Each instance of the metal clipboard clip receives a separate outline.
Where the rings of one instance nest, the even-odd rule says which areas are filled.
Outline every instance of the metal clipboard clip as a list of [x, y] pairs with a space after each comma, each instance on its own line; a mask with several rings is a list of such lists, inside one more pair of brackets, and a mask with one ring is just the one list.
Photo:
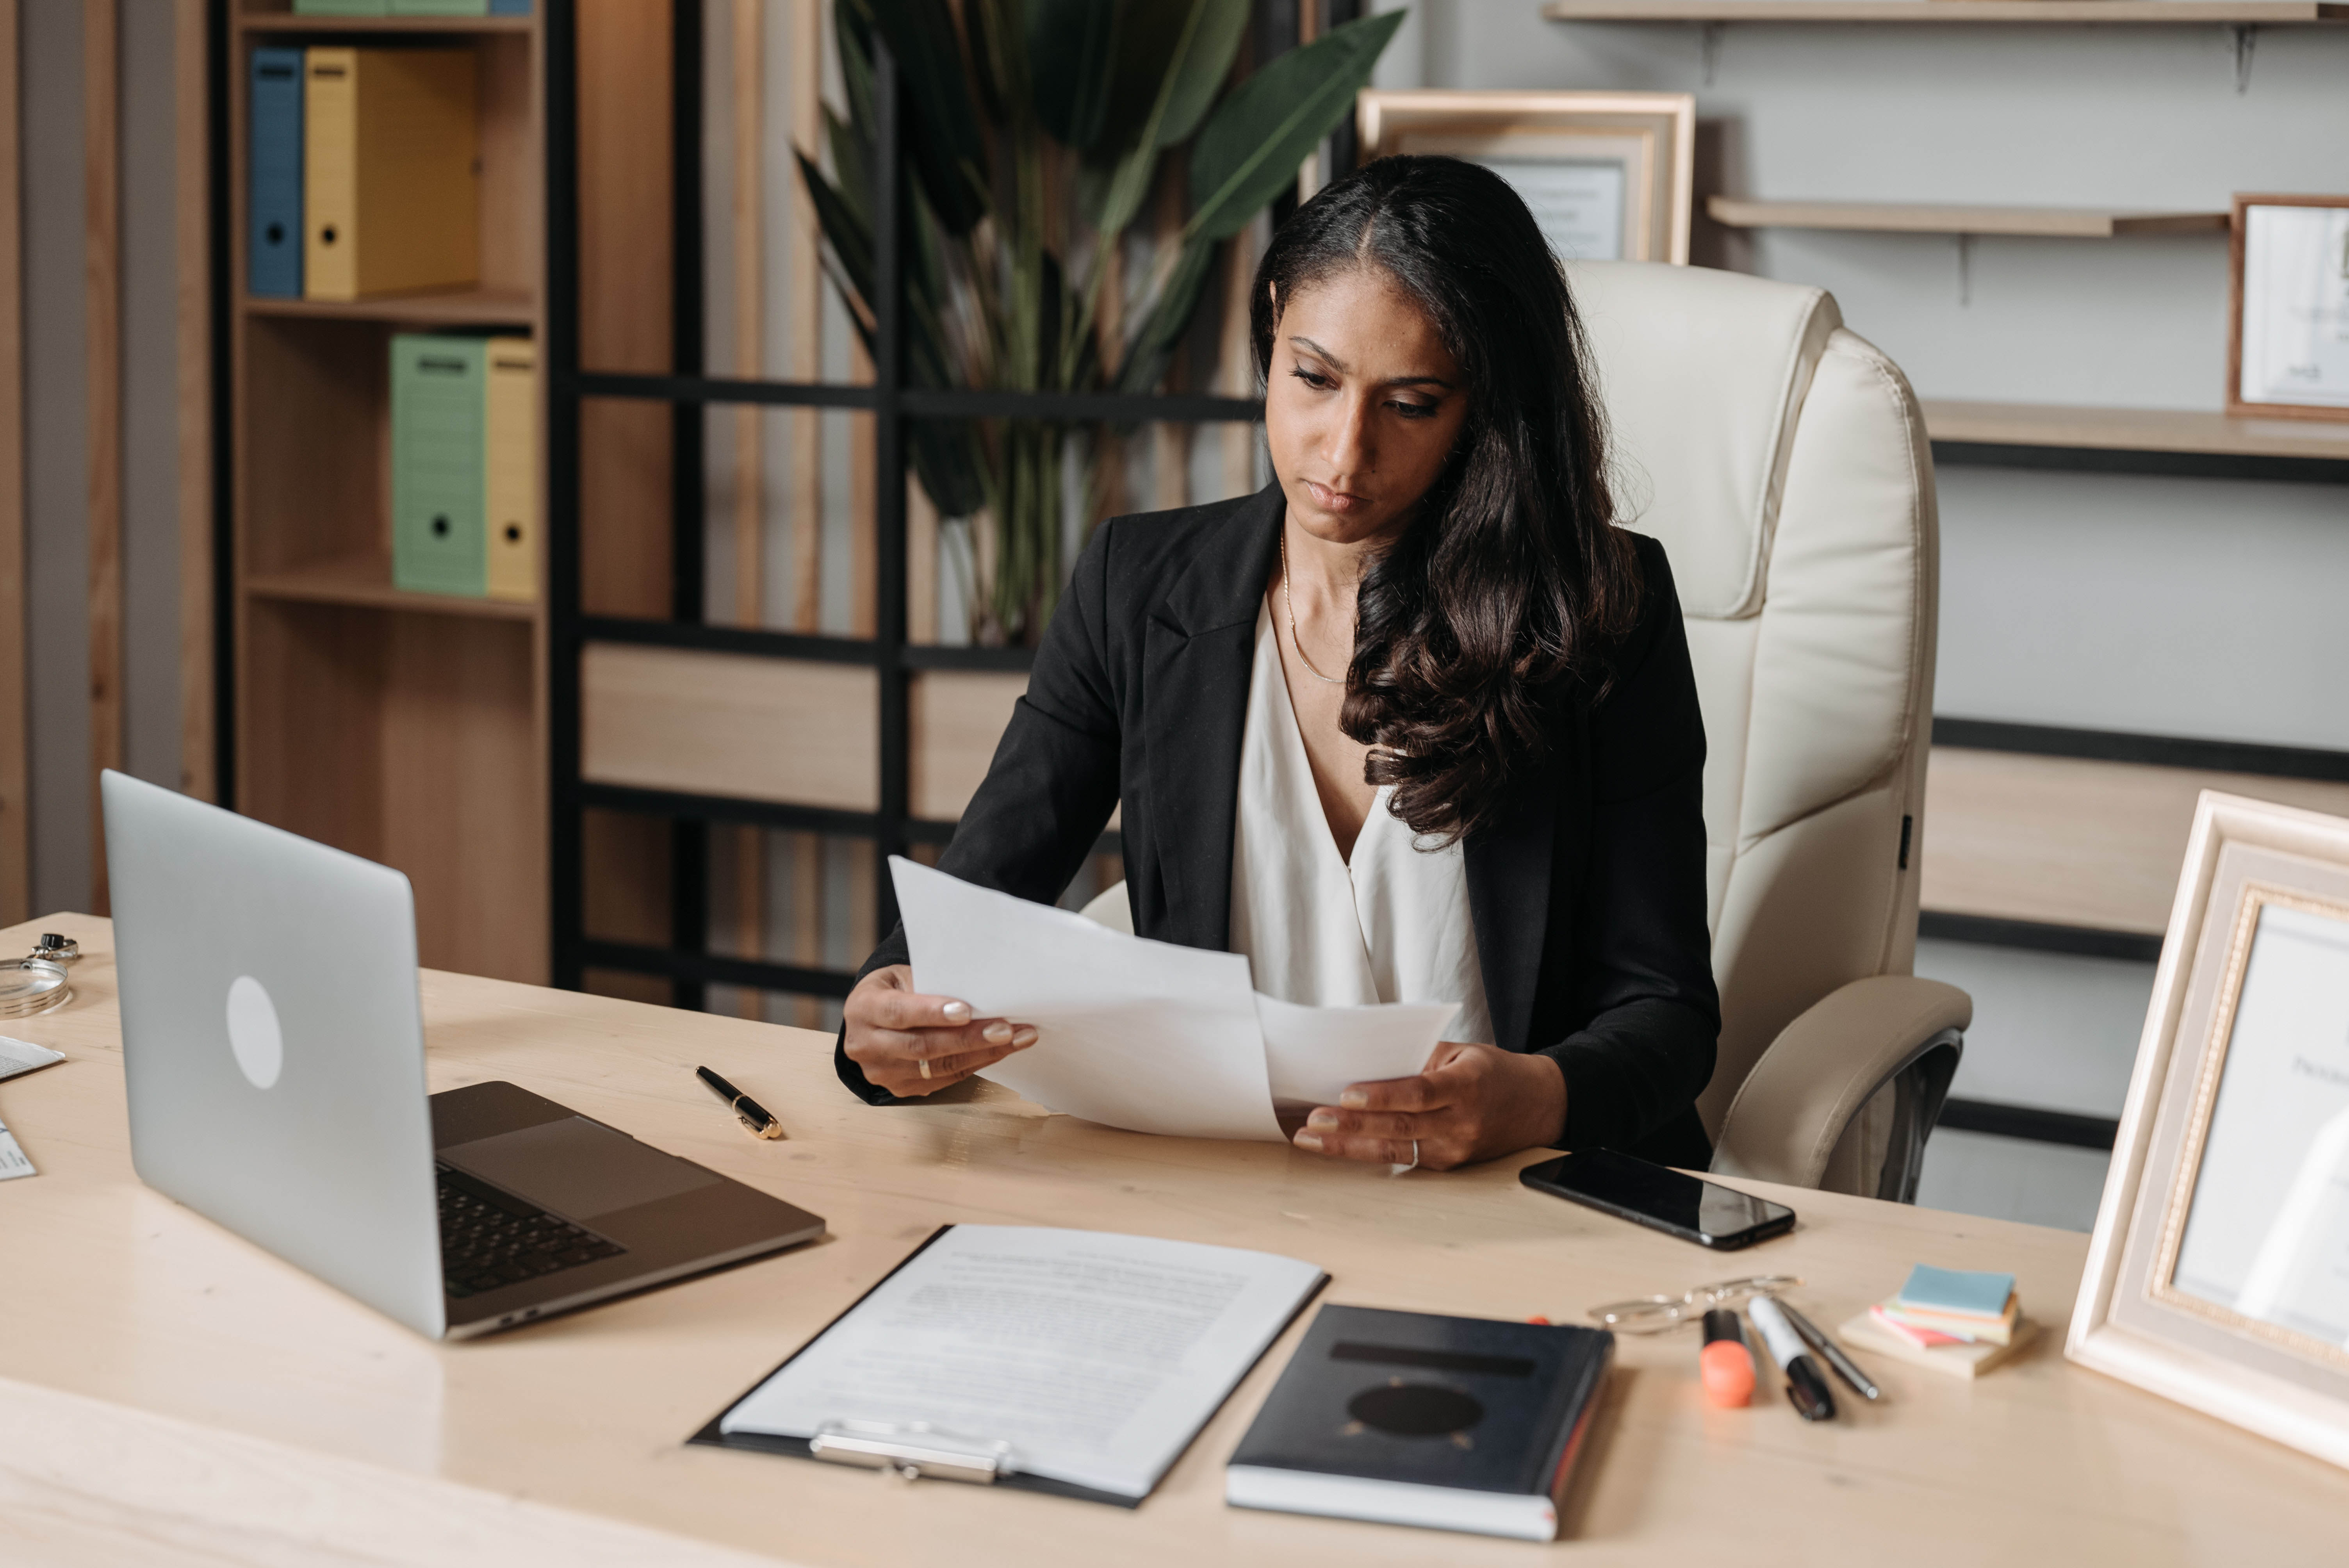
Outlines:
[[942, 1430], [926, 1422], [898, 1424], [842, 1420], [824, 1423], [810, 1441], [811, 1456], [826, 1461], [888, 1471], [907, 1481], [922, 1477], [989, 1485], [1015, 1472], [1010, 1445]]

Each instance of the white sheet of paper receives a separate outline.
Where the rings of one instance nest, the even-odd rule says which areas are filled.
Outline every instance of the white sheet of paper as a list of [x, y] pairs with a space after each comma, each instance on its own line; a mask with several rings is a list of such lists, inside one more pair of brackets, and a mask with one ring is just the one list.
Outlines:
[[1457, 1004], [1399, 1004], [1340, 1007], [1318, 1007], [1291, 1003], [1258, 994], [1256, 998], [1274, 1103], [1281, 1110], [1333, 1105], [1350, 1084], [1411, 1077], [1421, 1071], [1458, 1008]]
[[829, 1422], [857, 1421], [901, 1428], [925, 1422], [939, 1432], [1009, 1444], [1018, 1470], [1131, 1497], [1145, 1496], [1324, 1276], [1317, 1266], [1277, 1254], [1129, 1235], [1046, 1228], [957, 1225], [931, 1243], [720, 1418], [721, 1430], [810, 1439]]
[[1132, 1130], [1182, 1136], [1280, 1141], [1247, 958], [1135, 938], [1071, 913], [970, 884], [901, 858], [891, 859], [893, 879], [918, 991], [967, 1001], [978, 1017], [1006, 1017], [1037, 1026], [1040, 1040], [980, 1075], [1056, 1111]]
[[63, 1053], [28, 1042], [0, 1035], [0, 1081], [65, 1059]]
[[37, 1171], [5, 1124], [0, 1124], [0, 1181], [35, 1175]]

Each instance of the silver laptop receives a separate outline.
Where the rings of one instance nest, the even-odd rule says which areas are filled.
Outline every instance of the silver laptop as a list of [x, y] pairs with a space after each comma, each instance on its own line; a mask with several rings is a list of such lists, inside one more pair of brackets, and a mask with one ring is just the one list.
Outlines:
[[411, 886], [398, 872], [109, 770], [102, 789], [134, 1166], [144, 1181], [424, 1335], [463, 1338], [816, 1239], [824, 1221], [510, 1084], [488, 1081], [427, 1097]]

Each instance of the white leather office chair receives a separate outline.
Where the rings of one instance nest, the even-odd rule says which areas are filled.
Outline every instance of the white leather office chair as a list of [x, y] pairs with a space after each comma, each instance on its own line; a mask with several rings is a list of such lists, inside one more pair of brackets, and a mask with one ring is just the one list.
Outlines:
[[[1938, 530], [1929, 447], [1916, 398], [1896, 366], [1842, 325], [1835, 301], [1822, 291], [1712, 270], [1642, 263], [1580, 263], [1570, 268], [1612, 428], [1619, 505], [1625, 522], [1665, 542], [1679, 589], [1705, 719], [1709, 909], [1723, 1021], [1717, 1065], [1698, 1109], [1716, 1143], [1715, 1171], [1912, 1202], [1925, 1143], [1954, 1074], [1972, 1006], [1961, 989], [1912, 976], [1938, 609]], [[1087, 905], [1093, 918], [1130, 930], [1123, 883]]]

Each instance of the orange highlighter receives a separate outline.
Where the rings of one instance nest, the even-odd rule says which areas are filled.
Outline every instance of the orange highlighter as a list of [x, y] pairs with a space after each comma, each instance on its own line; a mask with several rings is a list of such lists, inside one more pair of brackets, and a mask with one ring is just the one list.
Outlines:
[[1754, 1363], [1744, 1336], [1738, 1314], [1733, 1309], [1716, 1308], [1706, 1311], [1703, 1320], [1703, 1345], [1700, 1354], [1701, 1380], [1708, 1401], [1715, 1406], [1735, 1408], [1747, 1406], [1755, 1385]]

